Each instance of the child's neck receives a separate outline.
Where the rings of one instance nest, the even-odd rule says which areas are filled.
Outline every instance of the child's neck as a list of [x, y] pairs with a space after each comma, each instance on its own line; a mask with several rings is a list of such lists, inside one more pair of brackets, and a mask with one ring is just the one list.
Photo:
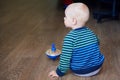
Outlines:
[[85, 24], [81, 24], [77, 25], [75, 25], [71, 28], [73, 29], [76, 29], [81, 28], [85, 26]]

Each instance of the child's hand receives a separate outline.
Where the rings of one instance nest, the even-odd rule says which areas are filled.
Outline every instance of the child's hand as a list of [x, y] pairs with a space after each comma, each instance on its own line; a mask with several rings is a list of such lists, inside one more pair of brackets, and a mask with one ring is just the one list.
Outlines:
[[51, 71], [48, 76], [49, 76], [50, 80], [57, 80], [59, 77], [56, 73], [55, 71]]

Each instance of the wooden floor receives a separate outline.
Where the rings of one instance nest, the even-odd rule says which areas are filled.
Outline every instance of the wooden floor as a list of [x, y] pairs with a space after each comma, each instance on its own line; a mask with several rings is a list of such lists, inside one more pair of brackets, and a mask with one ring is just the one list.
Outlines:
[[[45, 52], [46, 50], [50, 48], [50, 46], [53, 42], [56, 43], [57, 48], [61, 49], [62, 45], [62, 42], [63, 38], [69, 30], [64, 27], [63, 20], [64, 14], [64, 10], [60, 9], [58, 5], [58, 0], [0, 0], [0, 80], [50, 80], [47, 76], [49, 71], [53, 69], [57, 66], [58, 62], [58, 60], [54, 61], [51, 60], [46, 57]], [[105, 55], [105, 62], [101, 71], [98, 75], [91, 77], [86, 78], [82, 77], [78, 77], [70, 73], [70, 72], [60, 79], [63, 80], [120, 80], [120, 21], [116, 21], [110, 20], [112, 21], [107, 21], [101, 24], [97, 24], [95, 20], [91, 17], [87, 25], [99, 36], [101, 43], [101, 50], [104, 55]]]

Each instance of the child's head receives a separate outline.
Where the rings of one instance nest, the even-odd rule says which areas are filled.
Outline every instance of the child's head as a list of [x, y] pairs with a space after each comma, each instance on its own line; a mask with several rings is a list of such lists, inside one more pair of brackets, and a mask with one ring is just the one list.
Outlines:
[[73, 29], [77, 27], [81, 27], [84, 26], [87, 21], [88, 21], [89, 17], [89, 10], [87, 6], [85, 4], [81, 3], [74, 3], [72, 4], [71, 4], [67, 7], [65, 11], [65, 15], [64, 22], [67, 27], [73, 28]]

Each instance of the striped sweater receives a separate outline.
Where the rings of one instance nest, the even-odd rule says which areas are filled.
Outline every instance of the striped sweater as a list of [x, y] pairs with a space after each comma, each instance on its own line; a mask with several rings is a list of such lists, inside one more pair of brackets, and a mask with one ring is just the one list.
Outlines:
[[72, 30], [65, 36], [62, 48], [62, 53], [60, 57], [60, 61], [58, 67], [57, 66], [56, 72], [59, 76], [63, 76], [67, 71], [69, 69], [71, 69], [74, 73], [81, 74], [86, 74], [94, 71], [100, 68], [102, 65], [104, 61], [104, 57], [101, 53], [99, 47], [99, 41], [97, 37], [90, 29], [86, 27], [81, 27], [83, 28], [80, 28]]

